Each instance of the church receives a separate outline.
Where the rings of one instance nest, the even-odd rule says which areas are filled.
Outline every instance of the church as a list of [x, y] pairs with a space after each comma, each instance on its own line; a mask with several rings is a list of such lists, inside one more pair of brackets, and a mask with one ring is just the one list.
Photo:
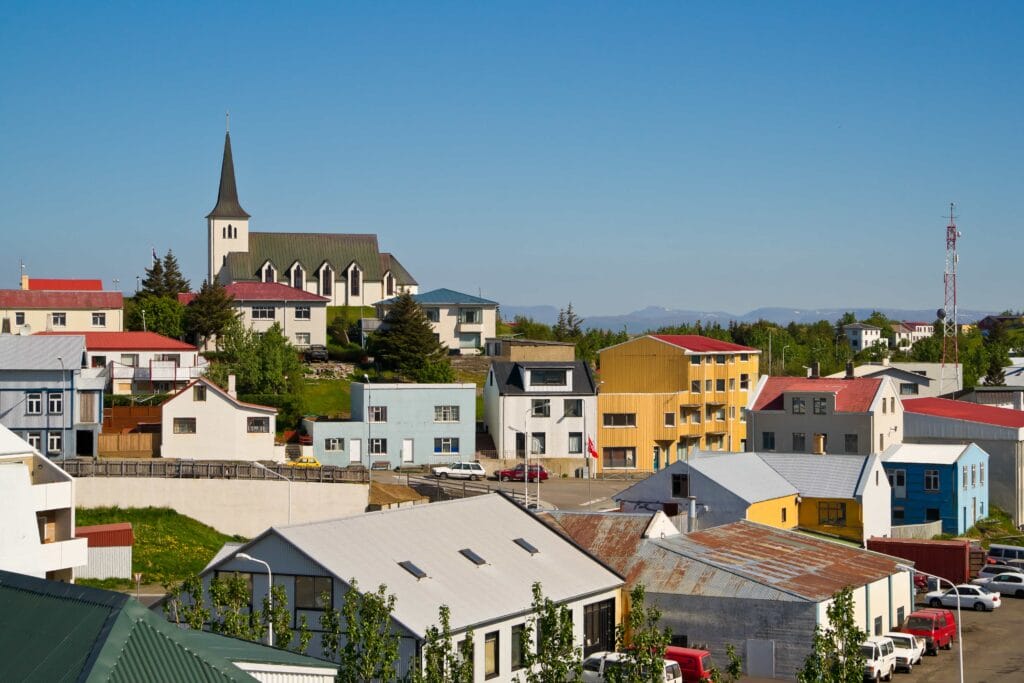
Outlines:
[[208, 227], [209, 281], [218, 281], [225, 285], [240, 282], [259, 282], [278, 283], [327, 298], [333, 306], [369, 306], [404, 292], [418, 293], [418, 283], [391, 253], [379, 251], [376, 234], [307, 233], [285, 232], [249, 232], [249, 215], [239, 203], [234, 170], [230, 134], [226, 132], [217, 204], [207, 217]]

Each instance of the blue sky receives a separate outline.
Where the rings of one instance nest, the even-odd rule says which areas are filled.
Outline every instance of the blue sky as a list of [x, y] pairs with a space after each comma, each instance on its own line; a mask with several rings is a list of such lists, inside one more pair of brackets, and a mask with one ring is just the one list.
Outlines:
[[15, 287], [22, 258], [30, 275], [101, 277], [131, 291], [153, 248], [174, 250], [196, 286], [205, 274], [206, 214], [215, 203], [226, 109], [230, 111], [239, 193], [254, 230], [374, 232], [426, 288], [449, 287], [515, 305], [572, 303], [583, 315], [627, 312], [648, 305], [741, 313], [760, 306], [881, 306], [928, 308], [941, 306], [947, 203], [957, 201], [961, 229], [960, 300], [963, 308], [1022, 308], [1019, 268], [1022, 164], [1022, 6], [1006, 3], [442, 3], [66, 3], [6, 2], [0, 21], [0, 240], [0, 282]]

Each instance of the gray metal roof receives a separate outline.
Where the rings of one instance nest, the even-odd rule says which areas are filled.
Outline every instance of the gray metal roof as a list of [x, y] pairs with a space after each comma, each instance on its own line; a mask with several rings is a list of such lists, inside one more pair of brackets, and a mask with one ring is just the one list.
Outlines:
[[0, 335], [0, 370], [43, 370], [60, 371], [61, 365], [57, 358], [62, 358], [66, 369], [70, 371], [82, 368], [85, 349], [85, 337], [78, 335]]
[[748, 503], [754, 503], [800, 493], [797, 487], [767, 463], [757, 453], [725, 453], [719, 454], [699, 453], [689, 459], [689, 467], [725, 488]]
[[[371, 588], [383, 583], [396, 598], [393, 618], [419, 637], [437, 623], [439, 606], [449, 605], [454, 632], [531, 610], [533, 582], [541, 582], [546, 597], [559, 602], [620, 587], [623, 580], [517, 504], [496, 493], [463, 499], [369, 513], [345, 518], [272, 529], [265, 533], [279, 535], [343, 583], [354, 577], [362, 587]], [[398, 564], [409, 560], [427, 575], [420, 580]], [[480, 567], [459, 552], [468, 547], [486, 561]], [[537, 548], [539, 552], [532, 555], [514, 542], [521, 537]]]
[[[541, 396], [545, 394], [584, 395], [594, 395], [596, 391], [596, 386], [588, 364], [583, 361], [492, 361], [491, 365], [499, 395], [536, 395]], [[527, 392], [523, 386], [523, 369], [545, 369], [547, 368], [571, 368], [573, 384], [570, 390], [564, 391], [554, 387]]]
[[795, 487], [802, 496], [828, 498], [855, 498], [858, 494], [858, 488], [863, 474], [866, 470], [867, 456], [848, 455], [815, 455], [803, 453], [755, 453], [759, 458]]

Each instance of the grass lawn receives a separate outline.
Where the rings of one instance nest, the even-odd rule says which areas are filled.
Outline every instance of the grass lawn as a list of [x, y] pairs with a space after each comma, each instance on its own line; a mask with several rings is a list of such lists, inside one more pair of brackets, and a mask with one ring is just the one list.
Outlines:
[[348, 416], [351, 409], [350, 380], [310, 380], [305, 383], [305, 404], [307, 413], [317, 415], [332, 417], [339, 417]]
[[[246, 540], [241, 537], [225, 535], [196, 520], [179, 514], [168, 508], [107, 508], [77, 508], [76, 513], [76, 526], [83, 526], [121, 522], [132, 522], [135, 539], [133, 554], [133, 572], [141, 572], [143, 584], [172, 584], [201, 571], [225, 542]], [[129, 579], [80, 579], [78, 583], [114, 590], [134, 588], [134, 583]]]
[[[1014, 524], [1010, 515], [997, 507], [990, 505], [989, 516], [978, 520], [974, 526], [967, 530], [963, 537], [977, 539], [981, 542], [982, 546], [986, 548], [992, 543], [1004, 543], [1014, 545], [1021, 545], [1024, 538]], [[949, 539], [958, 537], [953, 534], [942, 534], [934, 538], [941, 539]]]
[[376, 317], [376, 309], [371, 306], [327, 306], [327, 326], [338, 316], [342, 316], [346, 321], [351, 322], [357, 321], [361, 318], [371, 318]]

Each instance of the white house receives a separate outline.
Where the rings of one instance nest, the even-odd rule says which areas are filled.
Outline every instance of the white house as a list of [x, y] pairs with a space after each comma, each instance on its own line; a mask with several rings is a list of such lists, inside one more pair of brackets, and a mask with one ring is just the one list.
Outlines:
[[[244, 326], [258, 333], [266, 332], [275, 323], [279, 324], [283, 333], [293, 345], [301, 349], [309, 345], [326, 345], [326, 309], [330, 299], [306, 291], [275, 282], [235, 282], [225, 286], [225, 290], [234, 300], [234, 305]], [[178, 301], [188, 306], [195, 297], [194, 293], [178, 294]]]
[[245, 403], [236, 398], [231, 376], [228, 392], [205, 378], [195, 380], [162, 404], [162, 437], [161, 456], [167, 458], [239, 460], [254, 461], [275, 459], [274, 441], [277, 409], [271, 407]]
[[882, 344], [884, 341], [881, 332], [881, 328], [863, 323], [853, 323], [843, 326], [843, 331], [847, 338], [854, 353], [870, 348], [877, 344]]
[[934, 333], [934, 325], [930, 323], [917, 321], [902, 321], [891, 325], [894, 336], [893, 338], [894, 346], [900, 349], [908, 349], [920, 340], [931, 337]]
[[58, 581], [74, 582], [74, 568], [87, 564], [87, 540], [75, 538], [75, 512], [74, 481], [71, 476], [5, 427], [0, 426], [0, 495], [4, 502], [4, 514], [0, 516], [0, 569]]
[[[426, 316], [431, 323], [438, 341], [453, 353], [464, 354], [474, 354], [482, 352], [486, 340], [495, 336], [498, 304], [493, 301], [443, 288], [419, 294], [414, 294], [413, 298], [422, 308]], [[377, 303], [377, 317], [382, 320], [386, 317], [388, 310], [395, 300], [390, 299]]]
[[31, 334], [42, 331], [88, 332], [93, 331], [119, 331], [123, 329], [123, 297], [121, 292], [97, 291], [58, 291], [17, 289], [13, 290], [0, 290], [0, 332], [12, 334]]
[[275, 586], [284, 587], [294, 626], [304, 615], [314, 632], [308, 653], [318, 657], [323, 653], [318, 622], [325, 606], [319, 597], [326, 591], [334, 608], [338, 610], [353, 578], [361, 589], [373, 590], [382, 583], [396, 599], [390, 623], [400, 638], [397, 678], [407, 675], [410, 662], [421, 658], [427, 629], [438, 624], [439, 607], [448, 605], [453, 642], [460, 642], [471, 628], [475, 681], [516, 681], [522, 672], [521, 637], [532, 612], [532, 585], [540, 582], [544, 596], [572, 611], [574, 638], [585, 654], [614, 648], [614, 629], [620, 609], [621, 578], [522, 507], [498, 493], [438, 503], [388, 510], [320, 522], [271, 528], [244, 545], [226, 546], [200, 574], [206, 587], [217, 575], [238, 572], [251, 581], [254, 605], [261, 602], [268, 588], [264, 566], [238, 557], [241, 552], [269, 563]]
[[587, 438], [596, 439], [597, 427], [597, 402], [596, 385], [588, 364], [582, 361], [559, 362], [555, 361], [493, 361], [490, 367], [484, 387], [484, 423], [493, 440], [499, 459], [524, 458], [529, 435], [529, 457], [542, 459], [563, 458], [578, 460], [580, 467], [589, 464]]
[[[192, 380], [203, 375], [207, 368], [207, 360], [201, 356], [197, 347], [153, 332], [140, 331], [114, 332], [91, 332], [79, 333], [85, 338], [86, 352], [86, 368], [107, 368], [108, 386], [114, 394], [167, 393], [178, 390]], [[68, 333], [56, 332], [45, 332], [40, 335], [59, 335]]]

